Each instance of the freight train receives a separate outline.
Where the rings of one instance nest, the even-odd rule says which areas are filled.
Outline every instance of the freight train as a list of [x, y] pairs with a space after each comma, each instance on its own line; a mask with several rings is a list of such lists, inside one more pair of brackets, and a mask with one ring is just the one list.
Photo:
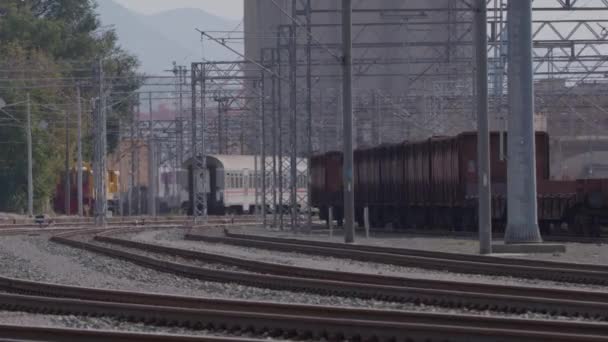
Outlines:
[[[477, 133], [466, 132], [453, 137], [433, 137], [422, 141], [385, 145], [354, 151], [355, 218], [359, 226], [363, 224], [364, 207], [368, 207], [371, 226], [377, 228], [391, 226], [395, 229], [424, 229], [475, 230], [477, 226]], [[547, 133], [537, 132], [535, 138], [539, 225], [543, 234], [560, 233], [588, 236], [598, 235], [602, 225], [608, 222], [608, 179], [586, 179], [558, 181], [549, 179], [549, 137]], [[318, 207], [321, 219], [328, 220], [328, 212], [331, 207], [335, 218], [340, 225], [343, 218], [342, 153], [337, 151], [311, 157], [311, 198], [313, 206]], [[496, 231], [503, 230], [506, 222], [506, 202], [507, 178], [506, 161], [499, 159], [500, 137], [498, 133], [492, 132], [490, 136], [492, 204], [492, 219]]]
[[[56, 185], [55, 195], [53, 201], [53, 208], [55, 213], [67, 215], [78, 215], [78, 203], [77, 172], [76, 168], [72, 168], [69, 173], [69, 198], [70, 204], [69, 213], [65, 205], [66, 192], [65, 189], [65, 175], [61, 175]], [[83, 178], [82, 182], [83, 186], [83, 205], [85, 217], [93, 214], [94, 204], [94, 177], [91, 165], [85, 163], [82, 170]], [[117, 213], [119, 204], [118, 202], [119, 184], [119, 172], [114, 170], [108, 170], [106, 181], [106, 194], [108, 203], [107, 207], [110, 212]]]

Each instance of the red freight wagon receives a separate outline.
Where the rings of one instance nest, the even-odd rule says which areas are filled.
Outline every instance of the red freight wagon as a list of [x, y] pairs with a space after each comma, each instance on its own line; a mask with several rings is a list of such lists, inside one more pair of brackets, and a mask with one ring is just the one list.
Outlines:
[[326, 195], [325, 183], [326, 179], [325, 174], [325, 170], [326, 166], [324, 161], [326, 157], [325, 155], [320, 155], [311, 157], [310, 164], [311, 186], [310, 190], [311, 202], [315, 203], [319, 206], [327, 203], [324, 198]]
[[342, 154], [338, 152], [330, 152], [323, 155], [311, 158], [311, 200], [320, 210], [321, 217], [328, 219], [328, 207], [334, 207], [335, 217], [341, 220], [342, 208], [343, 197], [342, 176]]
[[[356, 219], [362, 224], [363, 208], [369, 207], [372, 226], [384, 226], [391, 223], [396, 227], [457, 227], [474, 228], [476, 224], [477, 186], [477, 137], [475, 133], [464, 133], [454, 137], [437, 137], [418, 142], [387, 145], [355, 152], [355, 191]], [[575, 232], [587, 234], [596, 232], [600, 223], [608, 221], [608, 180], [549, 181], [549, 138], [546, 133], [538, 132], [535, 138], [537, 165], [538, 206], [539, 222], [545, 231], [551, 223], [555, 228], [567, 223]], [[327, 218], [327, 207], [334, 207], [337, 220], [342, 220], [342, 160], [340, 152], [332, 152], [312, 159], [313, 185], [312, 201], [320, 210], [322, 218]], [[495, 222], [501, 224], [506, 221], [506, 162], [499, 159], [500, 137], [498, 133], [492, 133], [490, 137], [492, 196], [492, 215]]]

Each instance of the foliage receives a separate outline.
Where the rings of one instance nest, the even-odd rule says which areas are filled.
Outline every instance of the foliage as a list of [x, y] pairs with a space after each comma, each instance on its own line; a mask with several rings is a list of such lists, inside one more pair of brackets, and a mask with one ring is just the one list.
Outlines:
[[[75, 85], [77, 79], [82, 88], [84, 129], [90, 128], [92, 99], [98, 97], [99, 89], [96, 85], [96, 68], [99, 60], [103, 60], [105, 78], [120, 79], [128, 76], [134, 78], [132, 82], [107, 83], [115, 91], [124, 94], [131, 92], [139, 86], [135, 72], [138, 65], [137, 59], [119, 48], [115, 31], [102, 27], [95, 13], [95, 3], [91, 0], [3, 0], [0, 5], [0, 96], [7, 103], [16, 105], [5, 108], [6, 113], [0, 113], [0, 185], [4, 189], [0, 194], [0, 211], [24, 211], [27, 204], [27, 150], [25, 130], [26, 114], [25, 97], [30, 92], [31, 100], [34, 172], [35, 206], [37, 212], [47, 210], [64, 163], [66, 133], [70, 139], [69, 152], [74, 157], [76, 143], [75, 116], [76, 100]], [[108, 112], [109, 152], [117, 146], [117, 135], [111, 133], [116, 130], [119, 119], [128, 120], [130, 113], [128, 102], [122, 102]], [[91, 134], [84, 134], [85, 158], [91, 155]], [[64, 128], [66, 115], [70, 118], [69, 131]]]

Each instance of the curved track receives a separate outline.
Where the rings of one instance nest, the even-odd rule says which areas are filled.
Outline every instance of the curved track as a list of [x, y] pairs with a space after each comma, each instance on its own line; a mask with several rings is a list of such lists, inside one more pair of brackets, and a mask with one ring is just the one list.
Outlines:
[[[115, 248], [72, 239], [72, 233], [54, 237], [54, 241], [119, 258], [162, 271], [209, 281], [232, 282], [251, 286], [313, 293], [328, 294], [404, 302], [409, 302], [446, 307], [461, 307], [479, 310], [491, 310], [517, 313], [531, 311], [556, 315], [577, 316], [586, 316], [606, 320], [608, 311], [608, 293], [603, 293], [514, 286], [508, 286], [414, 279], [343, 272], [329, 271], [266, 263], [242, 259], [223, 257], [206, 253], [195, 252], [107, 237], [104, 233], [96, 238], [108, 242], [131, 248]], [[248, 273], [213, 269], [172, 262], [142, 254], [133, 249], [139, 249], [162, 254], [181, 255], [187, 258], [231, 264], [265, 273]]]
[[230, 233], [226, 231], [226, 236], [211, 236], [188, 233], [185, 239], [230, 244], [263, 249], [285, 251], [352, 259], [367, 262], [373, 262], [403, 266], [441, 270], [462, 273], [495, 275], [576, 283], [608, 285], [608, 266], [519, 259], [418, 250], [371, 246], [367, 245], [349, 245], [330, 242], [268, 237]]
[[[196, 329], [204, 328], [213, 331], [228, 331], [243, 336], [271, 336], [280, 338], [377, 341], [536, 341], [542, 340], [561, 341], [603, 341], [608, 334], [608, 323], [594, 323], [532, 320], [478, 316], [344, 308], [245, 301], [211, 299], [75, 287], [41, 283], [0, 277], [0, 289], [10, 293], [0, 295], [0, 309], [46, 313], [103, 316], [163, 326], [177, 326]], [[269, 274], [246, 273], [214, 270], [172, 263], [121, 249], [115, 249], [84, 241], [79, 236], [83, 234], [97, 234], [98, 241], [127, 245], [125, 241], [108, 236], [126, 230], [90, 229], [65, 233], [53, 237], [55, 241], [117, 257], [150, 267], [197, 278], [218, 281], [232, 281], [259, 286], [300, 290], [305, 292], [336, 293], [370, 298], [406, 300], [446, 306], [460, 306], [516, 312], [528, 310], [588, 315], [604, 318], [608, 308], [605, 298], [596, 298], [596, 303], [574, 300], [565, 300], [548, 296], [542, 297], [503, 295], [493, 295], [490, 287], [478, 293], [456, 288], [448, 282], [442, 285], [453, 289], [429, 289], [431, 282], [415, 287], [397, 283], [382, 286], [383, 277], [376, 278], [377, 284], [371, 283], [322, 279], [329, 277], [324, 271], [306, 269], [272, 268], [278, 265], [255, 262], [249, 265], [242, 260], [215, 259], [217, 261]], [[245, 338], [174, 337], [116, 332], [77, 331], [68, 329], [0, 327], [0, 338], [37, 340], [138, 341], [170, 340], [181, 341], [209, 341], [256, 340]], [[159, 253], [178, 255], [181, 251], [160, 246], [145, 245], [129, 245], [130, 250], [137, 247]], [[216, 256], [204, 252], [203, 255], [191, 254], [187, 258], [202, 258], [207, 261]], [[277, 273], [301, 272], [297, 277], [271, 274], [273, 270]], [[334, 272], [332, 277], [341, 277], [341, 272]], [[360, 278], [362, 274], [350, 274]], [[130, 231], [144, 229], [139, 227]]]

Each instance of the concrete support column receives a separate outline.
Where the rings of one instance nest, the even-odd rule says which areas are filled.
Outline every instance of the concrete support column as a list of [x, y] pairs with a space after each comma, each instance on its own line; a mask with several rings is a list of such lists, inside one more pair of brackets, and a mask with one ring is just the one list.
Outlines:
[[343, 72], [343, 128], [344, 132], [343, 143], [343, 173], [344, 195], [344, 219], [345, 243], [354, 243], [354, 200], [353, 167], [353, 123], [352, 100], [352, 4], [351, 0], [342, 0], [342, 24], [343, 58], [342, 64]]
[[488, 254], [492, 252], [491, 243], [492, 237], [490, 171], [490, 157], [488, 111], [488, 70], [487, 47], [487, 11], [486, 0], [477, 0], [475, 15], [475, 35], [476, 63], [477, 67], [476, 72], [477, 92], [476, 97], [478, 129], [478, 144], [477, 148], [478, 162], [478, 226], [480, 254]]
[[539, 230], [537, 217], [536, 168], [534, 120], [534, 103], [532, 49], [532, 0], [527, 0], [509, 1], [508, 18], [508, 39], [509, 43], [508, 56], [509, 67], [508, 72], [509, 113], [507, 150], [508, 154], [507, 176], [508, 180], [507, 204], [508, 208], [508, 220], [505, 235], [505, 243], [534, 243], [542, 241]]

